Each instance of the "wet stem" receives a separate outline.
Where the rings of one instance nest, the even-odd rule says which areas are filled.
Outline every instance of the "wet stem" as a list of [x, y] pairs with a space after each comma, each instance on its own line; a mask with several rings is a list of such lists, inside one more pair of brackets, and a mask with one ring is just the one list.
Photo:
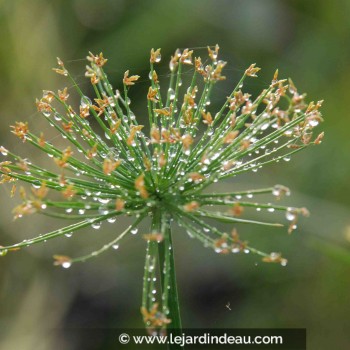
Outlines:
[[[157, 228], [163, 233], [164, 237], [163, 241], [158, 243], [158, 256], [160, 269], [161, 283], [161, 288], [163, 299], [163, 307], [167, 308], [169, 312], [167, 316], [171, 321], [170, 327], [171, 331], [174, 336], [181, 336], [182, 332], [182, 327], [180, 311], [179, 298], [177, 286], [176, 273], [175, 266], [174, 251], [172, 239], [171, 224], [169, 216], [162, 212], [161, 208], [156, 208], [153, 214], [152, 229], [153, 230]], [[168, 350], [183, 349], [180, 345], [172, 344], [168, 344]]]

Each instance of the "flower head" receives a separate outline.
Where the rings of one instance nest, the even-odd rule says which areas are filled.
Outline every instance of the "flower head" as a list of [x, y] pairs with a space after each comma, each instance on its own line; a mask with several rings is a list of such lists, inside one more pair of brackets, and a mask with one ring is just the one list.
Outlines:
[[[251, 171], [255, 172], [267, 165], [283, 160], [289, 160], [292, 155], [312, 145], [321, 143], [324, 133], [314, 135], [314, 129], [322, 120], [320, 109], [322, 101], [305, 103], [305, 94], [300, 94], [291, 80], [279, 80], [277, 70], [270, 85], [254, 97], [243, 91], [244, 81], [250, 77], [256, 77], [260, 68], [251, 64], [218, 111], [210, 108], [210, 97], [216, 84], [225, 78], [222, 74], [226, 63], [218, 59], [220, 47], [208, 48], [209, 60], [195, 58], [193, 66], [192, 50], [176, 51], [170, 62], [171, 80], [165, 99], [160, 92], [160, 81], [154, 67], [161, 59], [160, 49], [151, 50], [150, 86], [145, 100], [148, 106], [149, 129], [139, 125], [131, 107], [127, 91], [140, 80], [138, 75], [130, 75], [126, 70], [123, 80], [123, 92], [113, 91], [103, 67], [107, 61], [102, 55], [89, 54], [86, 75], [90, 79], [97, 95], [93, 100], [84, 95], [60, 59], [56, 72], [67, 77], [80, 95], [81, 101], [76, 109], [69, 104], [69, 92], [66, 87], [56, 92], [44, 91], [44, 96], [36, 102], [38, 111], [69, 145], [62, 149], [50, 142], [46, 142], [42, 133], [38, 136], [30, 131], [27, 123], [17, 122], [11, 127], [14, 134], [49, 156], [57, 167], [55, 173], [0, 147], [2, 155], [11, 159], [0, 163], [1, 183], [18, 181], [28, 183], [32, 188], [31, 195], [21, 190], [21, 203], [13, 210], [16, 218], [36, 213], [74, 221], [67, 226], [14, 245], [0, 247], [2, 253], [73, 233], [86, 226], [98, 229], [103, 222], [114, 223], [117, 215], [135, 216], [135, 222], [113, 240], [92, 253], [77, 258], [55, 255], [55, 264], [67, 268], [78, 261], [84, 261], [119, 246], [119, 242], [124, 236], [135, 233], [140, 222], [151, 214], [153, 218], [151, 231], [142, 235], [147, 244], [142, 313], [146, 324], [152, 328], [162, 328], [171, 321], [167, 316], [169, 312], [167, 288], [163, 288], [162, 306], [156, 301], [155, 280], [158, 244], [165, 245], [164, 286], [170, 283], [168, 277], [171, 242], [169, 234], [171, 218], [175, 220], [187, 233], [214, 251], [222, 254], [248, 252], [259, 254], [264, 262], [273, 262], [285, 265], [287, 261], [278, 253], [267, 254], [253, 247], [239, 236], [237, 231], [240, 224], [282, 226], [278, 223], [258, 220], [250, 216], [255, 211], [283, 211], [290, 223], [288, 231], [294, 231], [299, 214], [308, 216], [306, 208], [294, 208], [272, 203], [257, 203], [256, 196], [270, 194], [278, 200], [291, 192], [284, 186], [278, 185], [263, 189], [256, 189], [219, 193], [209, 187], [217, 182]], [[182, 88], [182, 72], [184, 65], [193, 70], [193, 77], [189, 88]], [[228, 229], [229, 234], [213, 225], [213, 220], [235, 226]], [[92, 127], [92, 119], [98, 124], [105, 138]], [[60, 196], [51, 198], [51, 193], [59, 192]]]

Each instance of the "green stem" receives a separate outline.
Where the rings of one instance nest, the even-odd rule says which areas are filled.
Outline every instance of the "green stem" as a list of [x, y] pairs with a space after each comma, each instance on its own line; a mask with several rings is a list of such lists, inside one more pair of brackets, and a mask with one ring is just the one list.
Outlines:
[[[172, 240], [170, 218], [163, 214], [161, 217], [161, 230], [164, 236], [163, 241], [158, 244], [158, 253], [160, 269], [162, 293], [163, 297], [163, 303], [164, 311], [167, 311], [167, 317], [171, 320], [170, 327], [171, 331], [174, 336], [182, 336], [182, 328], [180, 311], [179, 298], [177, 287], [176, 274], [174, 256], [174, 252]], [[169, 344], [169, 350], [175, 350], [184, 349], [179, 345], [173, 344]]]

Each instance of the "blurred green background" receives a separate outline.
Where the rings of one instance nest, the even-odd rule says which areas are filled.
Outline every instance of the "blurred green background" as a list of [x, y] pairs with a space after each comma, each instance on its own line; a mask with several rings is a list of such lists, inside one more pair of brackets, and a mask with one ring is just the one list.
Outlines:
[[[19, 120], [27, 120], [37, 131], [48, 127], [36, 112], [34, 101], [46, 89], [54, 90], [65, 86], [65, 81], [50, 70], [56, 65], [56, 56], [61, 57], [73, 71], [83, 89], [89, 90], [89, 83], [83, 76], [87, 51], [103, 52], [108, 59], [107, 72], [117, 88], [126, 69], [145, 78], [133, 90], [134, 105], [141, 117], [146, 112], [144, 93], [147, 87], [147, 72], [150, 48], [162, 48], [163, 61], [167, 60], [176, 48], [199, 47], [197, 54], [204, 56], [207, 51], [201, 47], [218, 43], [221, 48], [221, 57], [230, 63], [225, 75], [232, 84], [250, 63], [255, 62], [263, 69], [259, 79], [247, 85], [255, 93], [269, 82], [275, 69], [279, 68], [281, 76], [290, 76], [301, 91], [307, 91], [309, 100], [325, 99], [323, 111], [325, 121], [322, 126], [326, 136], [321, 146], [310, 148], [287, 163], [265, 168], [257, 174], [245, 175], [224, 184], [219, 190], [234, 188], [256, 188], [282, 183], [294, 190], [287, 202], [297, 206], [307, 206], [312, 217], [299, 223], [299, 229], [289, 237], [284, 230], [247, 227], [243, 232], [252, 245], [267, 251], [281, 251], [290, 260], [287, 267], [264, 264], [255, 256], [222, 256], [211, 254], [179, 229], [175, 232], [176, 256], [183, 321], [185, 327], [214, 327], [307, 328], [308, 349], [348, 349], [350, 344], [350, 226], [349, 205], [350, 185], [349, 138], [350, 44], [350, 2], [346, 0], [331, 1], [227, 0], [130, 1], [122, 0], [2, 0], [0, 4], [0, 117], [0, 144], [20, 153], [34, 152], [19, 144], [7, 126]], [[8, 350], [90, 349], [77, 329], [75, 338], [67, 339], [61, 329], [65, 327], [143, 327], [139, 313], [145, 245], [141, 237], [132, 237], [124, 242], [119, 250], [67, 270], [52, 267], [52, 254], [82, 255], [113, 236], [121, 226], [107, 224], [97, 233], [88, 230], [69, 239], [60, 239], [7, 256], [0, 261], [0, 348]], [[35, 216], [13, 222], [11, 210], [15, 203], [9, 200], [8, 190], [3, 185], [0, 189], [0, 244], [10, 243], [48, 231], [58, 222]], [[116, 344], [112, 341], [100, 349], [116, 349]], [[220, 87], [224, 98], [229, 88], [226, 82]], [[232, 311], [224, 307], [229, 301]], [[162, 72], [166, 78], [167, 70], [165, 65]], [[41, 158], [33, 153], [31, 159]]]

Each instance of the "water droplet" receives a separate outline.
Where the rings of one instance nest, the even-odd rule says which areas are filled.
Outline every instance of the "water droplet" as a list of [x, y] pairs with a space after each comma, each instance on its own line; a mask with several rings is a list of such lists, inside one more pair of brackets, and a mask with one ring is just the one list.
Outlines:
[[62, 116], [58, 113], [55, 113], [54, 115], [54, 119], [57, 121], [61, 121], [62, 120]]
[[187, 233], [190, 238], [194, 238], [194, 236], [192, 232], [191, 231], [187, 231]]
[[101, 215], [107, 215], [109, 212], [109, 210], [105, 208], [99, 208], [98, 210]]
[[169, 68], [172, 73], [175, 69], [175, 65], [172, 59], [169, 63]]
[[84, 95], [81, 99], [81, 103], [80, 103], [83, 108], [85, 108], [92, 105], [92, 102], [89, 97], [85, 96]]
[[110, 223], [114, 223], [116, 221], [116, 217], [110, 217], [112, 218], [108, 218], [107, 221]]
[[42, 110], [41, 114], [42, 113], [45, 117], [50, 117], [51, 113], [51, 112], [46, 110]]
[[136, 227], [134, 230], [133, 228], [130, 232], [133, 234], [137, 234], [138, 230]]
[[288, 208], [286, 212], [286, 218], [288, 221], [292, 221], [296, 219], [296, 215], [292, 209]]
[[170, 101], [174, 100], [175, 98], [175, 91], [171, 88], [169, 88], [168, 91]]
[[112, 244], [112, 248], [116, 250], [120, 247], [119, 246], [118, 244], [114, 244], [113, 246]]
[[260, 128], [261, 130], [265, 130], [269, 127], [269, 123], [264, 123]]
[[69, 238], [72, 237], [72, 232], [68, 233], [66, 233], [65, 236]]
[[91, 227], [95, 229], [100, 229], [101, 225], [101, 222], [96, 222], [92, 224], [91, 223]]
[[71, 262], [67, 261], [65, 262], [63, 262], [62, 265], [63, 268], [67, 269], [71, 267]]
[[0, 146], [0, 152], [1, 152], [3, 156], [7, 156], [8, 154], [8, 150], [6, 149], [2, 146]]
[[312, 127], [314, 127], [318, 125], [320, 123], [316, 120], [314, 119], [310, 119], [312, 120], [309, 120], [308, 124]]

